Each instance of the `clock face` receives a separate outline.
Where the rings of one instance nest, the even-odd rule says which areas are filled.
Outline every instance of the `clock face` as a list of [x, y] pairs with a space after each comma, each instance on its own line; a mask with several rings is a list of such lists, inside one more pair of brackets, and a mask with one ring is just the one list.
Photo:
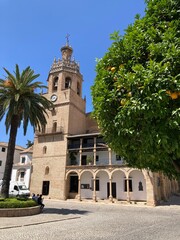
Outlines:
[[54, 93], [51, 97], [51, 101], [54, 102], [57, 100], [57, 97]]

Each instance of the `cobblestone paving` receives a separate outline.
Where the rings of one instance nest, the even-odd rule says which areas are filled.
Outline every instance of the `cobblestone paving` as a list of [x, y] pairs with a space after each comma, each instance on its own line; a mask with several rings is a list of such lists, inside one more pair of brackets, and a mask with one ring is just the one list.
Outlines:
[[28, 240], [62, 240], [102, 240], [100, 239], [108, 240], [157, 240], [180, 240], [180, 196], [174, 196], [171, 200], [157, 207], [150, 207], [142, 205], [133, 205], [111, 204], [106, 202], [98, 203], [94, 203], [90, 201], [86, 202], [84, 201], [80, 202], [74, 201], [45, 200], [45, 208], [42, 214], [27, 217], [9, 218], [0, 218], [0, 240], [19, 240], [23, 239]]

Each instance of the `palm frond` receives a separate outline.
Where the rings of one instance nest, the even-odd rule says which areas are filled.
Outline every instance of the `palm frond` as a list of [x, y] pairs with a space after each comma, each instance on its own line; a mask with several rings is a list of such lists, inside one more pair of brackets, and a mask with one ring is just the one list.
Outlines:
[[24, 134], [26, 134], [28, 125], [30, 123], [34, 129], [41, 129], [47, 122], [48, 112], [46, 111], [53, 107], [52, 103], [40, 94], [37, 93], [33, 90], [37, 89], [48, 88], [41, 83], [43, 82], [34, 81], [40, 74], [34, 74], [34, 72], [29, 66], [20, 73], [18, 64], [16, 64], [14, 75], [10, 73], [7, 69], [4, 69], [7, 75], [7, 79], [13, 83], [13, 86], [6, 87], [3, 83], [7, 80], [0, 79], [0, 101], [1, 105], [0, 112], [0, 119], [2, 119], [6, 112], [5, 126], [6, 124], [6, 131], [7, 133], [11, 125], [11, 120], [14, 116], [18, 116], [18, 127], [23, 123]]

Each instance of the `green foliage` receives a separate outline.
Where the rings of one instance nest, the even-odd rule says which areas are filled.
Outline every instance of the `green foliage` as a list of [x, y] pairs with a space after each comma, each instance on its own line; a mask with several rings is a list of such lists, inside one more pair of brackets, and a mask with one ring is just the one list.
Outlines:
[[92, 87], [92, 91], [94, 110], [94, 115], [105, 138], [110, 147], [125, 159], [129, 166], [148, 169], [154, 171], [160, 171], [171, 177], [175, 177], [180, 176], [180, 0], [148, 0], [147, 3], [146, 15], [141, 19], [137, 15], [133, 25], [127, 27], [124, 37], [118, 37], [116, 32], [111, 37], [114, 41], [108, 51], [103, 58], [98, 61], [96, 68], [97, 73], [94, 86]]
[[76, 157], [77, 153], [75, 152], [70, 152], [70, 155], [69, 156], [71, 161], [71, 165], [77, 165], [77, 162]]
[[36, 201], [35, 203], [35, 201], [31, 199], [19, 198], [20, 199], [15, 198], [11, 198], [3, 199], [1, 197], [0, 204], [0, 208], [23, 208], [36, 206], [38, 205]]

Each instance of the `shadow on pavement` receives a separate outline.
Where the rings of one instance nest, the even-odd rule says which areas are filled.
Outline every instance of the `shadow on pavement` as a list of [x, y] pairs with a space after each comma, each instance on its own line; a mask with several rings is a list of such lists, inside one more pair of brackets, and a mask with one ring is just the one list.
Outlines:
[[88, 211], [84, 211], [76, 209], [72, 209], [56, 208], [47, 208], [45, 207], [43, 211], [43, 214], [60, 214], [62, 215], [75, 214], [83, 215], [89, 213]]
[[174, 196], [170, 197], [170, 199], [167, 199], [169, 200], [163, 202], [160, 204], [158, 205], [161, 206], [170, 206], [179, 205], [180, 207], [180, 195], [172, 195]]

